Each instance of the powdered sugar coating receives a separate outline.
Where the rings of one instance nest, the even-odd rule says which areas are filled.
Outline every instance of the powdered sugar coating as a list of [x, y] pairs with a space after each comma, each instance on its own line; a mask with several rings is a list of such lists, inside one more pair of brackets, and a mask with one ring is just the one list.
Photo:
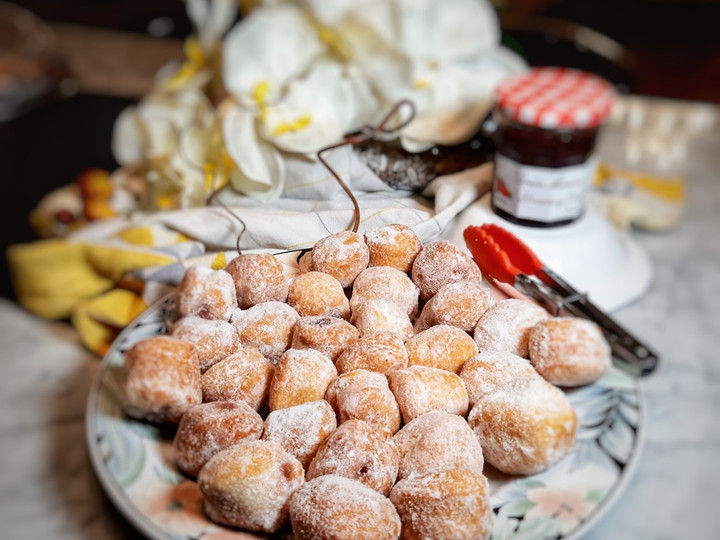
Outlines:
[[425, 305], [421, 314], [415, 322], [415, 332], [418, 333], [434, 325], [444, 324], [457, 327], [464, 331], [469, 333], [473, 332], [480, 318], [494, 302], [490, 289], [475, 281], [464, 280], [443, 285], [433, 297]]
[[453, 244], [447, 241], [435, 241], [425, 245], [414, 261], [412, 269], [412, 280], [419, 288], [422, 301], [428, 301], [438, 292], [441, 287], [449, 283], [460, 281], [472, 281], [478, 283], [482, 283], [482, 275], [477, 265], [468, 255]]
[[336, 278], [344, 288], [351, 286], [358, 274], [368, 266], [369, 260], [369, 250], [363, 239], [359, 234], [348, 231], [343, 231], [329, 235], [315, 243], [311, 254], [311, 268], [316, 271], [324, 272]]
[[342, 353], [335, 363], [338, 373], [344, 373], [358, 369], [365, 369], [381, 373], [385, 373], [390, 370], [406, 367], [408, 363], [408, 353], [401, 337], [393, 332], [384, 331], [367, 334], [362, 336]]
[[298, 313], [286, 303], [273, 301], [256, 304], [248, 309], [235, 313], [231, 321], [235, 328], [240, 342], [244, 345], [256, 347], [271, 362], [276, 363], [280, 357], [289, 347], [295, 323], [299, 318]]
[[348, 322], [340, 318], [323, 316], [308, 316], [299, 318], [293, 330], [291, 342], [291, 348], [300, 349], [314, 349], [320, 351], [334, 362], [347, 347], [359, 338], [360, 334], [357, 328]]
[[342, 286], [338, 280], [332, 276], [322, 272], [313, 271], [300, 273], [294, 278], [289, 287], [288, 298], [288, 304], [294, 308], [300, 316], [329, 316], [347, 319], [350, 313], [349, 302]]
[[392, 437], [401, 456], [398, 481], [444, 470], [467, 469], [482, 473], [484, 462], [481, 444], [464, 418], [444, 411], [431, 411], [411, 421]]
[[272, 301], [285, 302], [287, 298], [288, 290], [287, 280], [282, 265], [278, 259], [271, 254], [248, 253], [239, 255], [228, 263], [226, 270], [233, 278], [237, 296], [237, 302], [241, 309], [246, 309], [260, 303]]
[[501, 386], [516, 379], [538, 377], [538, 374], [529, 361], [514, 354], [506, 351], [488, 350], [478, 354], [466, 362], [459, 374], [465, 384], [471, 408], [481, 397], [494, 391]]
[[192, 406], [200, 403], [202, 399], [202, 392], [198, 359], [193, 345], [169, 336], [158, 336], [143, 339], [126, 352], [124, 368], [126, 376], [124, 408], [129, 415], [138, 418], [143, 418], [156, 423], [177, 423], [185, 412]]
[[337, 427], [336, 415], [331, 406], [325, 400], [320, 400], [301, 404], [271, 412], [266, 418], [262, 435], [262, 439], [277, 442], [291, 454], [297, 458], [306, 470], [320, 446]]
[[223, 270], [213, 270], [207, 267], [197, 266], [191, 266], [186, 271], [175, 293], [176, 304], [180, 315], [184, 317], [194, 315], [207, 319], [220, 319], [228, 321], [237, 306], [237, 299], [232, 276]]
[[379, 332], [392, 332], [397, 334], [404, 341], [410, 338], [414, 334], [412, 323], [406, 311], [401, 307], [395, 303], [384, 300], [367, 300], [352, 311], [351, 321], [355, 326], [359, 332], [360, 337]]
[[382, 433], [389, 436], [397, 432], [400, 427], [401, 417], [399, 408], [394, 396], [389, 388], [387, 378], [381, 373], [359, 369], [341, 375], [328, 386], [325, 398], [337, 413], [340, 424], [350, 419], [361, 419]]
[[408, 365], [422, 365], [446, 370], [455, 373], [459, 372], [465, 362], [478, 353], [476, 342], [465, 332], [457, 327], [446, 325], [437, 325], [423, 331], [407, 340], [405, 344], [408, 354]]
[[394, 370], [387, 373], [390, 388], [400, 408], [404, 422], [407, 423], [420, 416], [433, 410], [442, 410], [465, 417], [468, 410], [468, 398], [463, 382], [456, 374], [440, 369], [423, 366], [411, 366], [403, 369]]
[[559, 317], [540, 322], [530, 331], [529, 345], [530, 360], [540, 374], [551, 383], [561, 386], [575, 386], [588, 384], [596, 380], [607, 372], [611, 365], [611, 351], [599, 327], [594, 322], [579, 318]]
[[411, 318], [416, 315], [418, 308], [419, 289], [405, 273], [395, 268], [387, 266], [373, 266], [365, 269], [358, 275], [353, 285], [352, 294], [350, 301], [350, 308], [353, 312], [363, 303], [369, 300], [383, 300], [395, 303], [404, 310]]
[[455, 469], [402, 480], [397, 483], [390, 494], [390, 499], [395, 506], [402, 520], [402, 538], [457, 540], [481, 540], [490, 537], [494, 518], [490, 501], [487, 479], [475, 470]]
[[279, 529], [287, 519], [290, 496], [305, 482], [301, 463], [282, 448], [279, 444], [269, 441], [259, 440], [232, 446], [214, 456], [201, 470], [198, 476], [198, 484], [203, 495], [204, 510], [213, 521], [258, 532], [273, 532]]
[[505, 473], [526, 475], [538, 473], [555, 463], [568, 453], [573, 446], [577, 421], [576, 414], [563, 391], [539, 377], [512, 380], [479, 399], [468, 416], [468, 423], [480, 439], [486, 462]]
[[310, 349], [289, 349], [281, 357], [276, 366], [269, 393], [269, 406], [272, 411], [323, 399], [328, 386], [337, 376], [337, 371], [333, 363], [327, 356], [316, 350]]
[[489, 350], [503, 350], [515, 354], [524, 358], [528, 358], [528, 341], [530, 332], [533, 326], [549, 317], [548, 313], [539, 306], [520, 299], [511, 298], [500, 301], [489, 308], [480, 318], [473, 335], [480, 351]]
[[298, 540], [317, 540], [321, 539], [350, 540], [395, 540], [400, 536], [401, 524], [397, 511], [390, 500], [374, 490], [357, 481], [336, 475], [326, 475], [306, 482], [291, 498], [289, 511], [294, 537]]
[[188, 316], [180, 319], [171, 328], [170, 335], [195, 346], [201, 372], [203, 372], [216, 363], [235, 352], [239, 345], [237, 333], [232, 325], [226, 321], [219, 319], [210, 320], [195, 316]]
[[364, 236], [370, 255], [370, 266], [389, 266], [397, 269], [407, 274], [411, 271], [412, 265], [417, 255], [422, 249], [422, 243], [413, 229], [402, 224], [387, 224], [366, 232]]
[[263, 421], [259, 414], [243, 401], [216, 401], [196, 405], [188, 410], [181, 419], [173, 441], [175, 462], [182, 471], [192, 476], [196, 476], [202, 467], [216, 454], [234, 444], [259, 439], [263, 429]]
[[320, 447], [311, 462], [306, 474], [307, 480], [330, 474], [335, 474], [358, 481], [387, 497], [396, 479], [399, 465], [399, 454], [394, 442], [389, 438], [379, 433], [369, 425], [361, 420], [351, 419], [339, 425]]
[[273, 364], [269, 361], [254, 347], [242, 346], [236, 353], [219, 362], [207, 370], [202, 376], [202, 387], [203, 401], [244, 401], [256, 411], [266, 402], [274, 369]]

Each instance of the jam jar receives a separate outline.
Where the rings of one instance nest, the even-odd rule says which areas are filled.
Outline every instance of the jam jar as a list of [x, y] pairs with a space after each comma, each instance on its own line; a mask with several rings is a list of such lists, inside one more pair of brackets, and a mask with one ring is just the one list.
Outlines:
[[494, 173], [491, 196], [491, 205], [495, 213], [509, 221], [527, 226], [550, 227], [570, 224], [583, 214], [596, 167], [594, 152], [598, 131], [610, 112], [615, 94], [611, 84], [599, 76], [574, 69], [551, 67], [540, 67], [504, 80], [497, 89], [493, 119], [496, 126], [493, 138], [496, 148]]

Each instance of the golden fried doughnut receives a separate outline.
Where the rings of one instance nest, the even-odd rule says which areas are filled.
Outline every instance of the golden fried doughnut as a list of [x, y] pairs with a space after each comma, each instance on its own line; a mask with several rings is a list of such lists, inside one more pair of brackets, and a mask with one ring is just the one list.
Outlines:
[[290, 501], [289, 511], [293, 532], [293, 537], [297, 540], [395, 540], [400, 536], [401, 524], [397, 511], [390, 500], [374, 490], [357, 481], [336, 475], [325, 475], [307, 482], [295, 492]]
[[418, 309], [418, 298], [419, 292], [418, 288], [404, 272], [388, 266], [374, 266], [363, 270], [357, 277], [353, 285], [350, 303], [350, 308], [353, 312], [363, 303], [369, 300], [383, 300], [395, 303], [405, 311], [410, 318], [414, 317]]
[[443, 285], [459, 281], [472, 281], [478, 283], [482, 283], [482, 275], [477, 265], [468, 255], [453, 244], [447, 241], [435, 241], [425, 245], [414, 261], [412, 269], [412, 280], [419, 288], [422, 301], [428, 301], [436, 294]]
[[465, 417], [468, 410], [468, 398], [463, 382], [456, 374], [436, 368], [424, 366], [409, 366], [411, 367], [391, 371], [387, 373], [390, 388], [399, 406], [404, 422], [407, 423], [420, 416], [433, 410], [442, 410]]
[[340, 424], [353, 418], [362, 420], [386, 435], [392, 435], [400, 428], [401, 418], [400, 411], [394, 396], [390, 390], [386, 376], [381, 373], [359, 369], [341, 375], [328, 386], [325, 398], [337, 413]]
[[236, 353], [219, 362], [207, 370], [202, 376], [202, 387], [203, 401], [234, 401], [241, 400], [257, 411], [267, 400], [274, 369], [274, 365], [268, 360], [254, 347], [242, 346]]
[[240, 342], [246, 346], [254, 346], [271, 362], [276, 363], [282, 354], [289, 348], [293, 329], [300, 315], [290, 306], [282, 302], [270, 301], [257, 304], [246, 310], [238, 310], [231, 321], [235, 328]]
[[511, 381], [479, 399], [468, 416], [468, 423], [480, 439], [485, 461], [504, 473], [528, 475], [542, 471], [562, 458], [569, 452], [573, 445], [577, 420], [576, 414], [563, 392], [540, 377], [533, 377]]
[[408, 353], [401, 337], [393, 332], [386, 331], [372, 333], [362, 336], [347, 348], [338, 358], [335, 364], [339, 374], [359, 369], [364, 369], [384, 373], [390, 370], [406, 367], [408, 363]]
[[277, 410], [270, 413], [265, 420], [262, 439], [277, 442], [291, 454], [297, 458], [306, 470], [320, 446], [337, 427], [336, 415], [332, 407], [324, 399]]
[[170, 331], [171, 336], [194, 345], [197, 353], [200, 369], [203, 372], [219, 361], [232, 354], [237, 350], [239, 344], [236, 329], [229, 323], [220, 319], [210, 320], [195, 316], [188, 316], [180, 319], [173, 325]]
[[322, 272], [312, 271], [297, 274], [291, 283], [289, 289], [287, 303], [297, 311], [300, 316], [329, 316], [347, 319], [349, 315], [349, 302], [342, 285], [337, 279], [330, 275]]
[[423, 331], [407, 340], [405, 344], [408, 354], [408, 366], [419, 365], [433, 367], [446, 370], [455, 373], [459, 372], [465, 362], [478, 353], [477, 346], [472, 338], [465, 332], [457, 327], [446, 325], [437, 325]]
[[431, 473], [424, 476], [407, 479], [397, 482], [390, 495], [390, 499], [396, 508], [402, 521], [402, 539], [480, 540], [489, 538], [494, 518], [490, 501], [487, 479], [480, 473], [473, 470], [455, 469], [446, 471]]
[[174, 459], [179, 469], [192, 476], [196, 476], [200, 470], [214, 455], [236, 443], [259, 439], [263, 429], [263, 421], [259, 414], [243, 401], [217, 401], [195, 405], [182, 416], [173, 440]]
[[358, 274], [368, 266], [369, 260], [369, 250], [363, 239], [359, 234], [348, 231], [343, 231], [329, 235], [315, 243], [311, 253], [311, 269], [329, 274], [337, 279], [343, 287], [349, 287], [354, 281]]
[[503, 350], [515, 354], [524, 358], [528, 358], [528, 341], [530, 332], [533, 326], [543, 320], [549, 318], [549, 314], [541, 307], [523, 300], [511, 298], [500, 301], [489, 308], [480, 318], [473, 335], [480, 351], [489, 350]]
[[475, 281], [459, 281], [443, 285], [439, 290], [425, 305], [415, 324], [415, 332], [418, 333], [434, 325], [445, 324], [457, 327], [466, 332], [472, 334], [480, 318], [494, 302], [490, 289]]
[[325, 354], [313, 349], [288, 349], [281, 357], [276, 366], [269, 393], [269, 406], [272, 411], [323, 399], [328, 386], [337, 376], [337, 371], [333, 363]]
[[598, 379], [611, 368], [611, 354], [609, 346], [597, 324], [586, 319], [563, 317], [544, 320], [537, 324], [530, 333], [529, 342], [529, 352], [530, 360], [539, 374], [551, 383], [561, 386], [576, 386], [590, 383]]
[[516, 379], [538, 377], [538, 374], [529, 361], [510, 352], [495, 350], [488, 350], [479, 353], [466, 362], [459, 374], [465, 385], [471, 407], [482, 397], [508, 382]]
[[404, 341], [410, 338], [414, 334], [412, 323], [406, 311], [396, 303], [391, 302], [384, 300], [367, 300], [352, 311], [351, 321], [357, 329], [360, 336], [364, 336], [379, 332], [392, 332], [397, 334]]
[[207, 319], [216, 319], [229, 320], [237, 306], [236, 294], [232, 276], [223, 270], [213, 270], [207, 267], [191, 266], [186, 271], [175, 292], [175, 298], [178, 310], [182, 317], [194, 315]]
[[364, 238], [369, 250], [369, 266], [389, 266], [397, 269], [409, 275], [416, 256], [422, 249], [422, 243], [413, 229], [402, 224], [390, 224], [377, 227], [364, 233]]
[[398, 451], [392, 439], [380, 433], [367, 423], [356, 419], [350, 419], [340, 425], [322, 444], [313, 458], [307, 470], [306, 476], [307, 480], [330, 474], [335, 474], [358, 481], [374, 490], [387, 496], [396, 479], [399, 465], [399, 456]]
[[234, 445], [217, 454], [201, 469], [198, 478], [198, 484], [203, 496], [203, 504], [206, 514], [215, 522], [258, 532], [273, 532], [279, 529], [288, 518], [288, 502], [293, 493], [304, 484], [303, 468], [299, 461], [282, 448], [277, 442], [258, 440], [241, 444]]
[[274, 255], [267, 253], [262, 254], [252, 253], [239, 255], [228, 263], [226, 271], [232, 276], [237, 294], [237, 303], [241, 309], [246, 309], [259, 303], [271, 301], [286, 302], [288, 290], [287, 280], [281, 263]]
[[397, 480], [412, 478], [439, 471], [457, 469], [470, 469], [482, 474], [484, 462], [481, 445], [473, 431], [462, 417], [442, 411], [435, 410], [416, 418], [407, 424], [392, 437], [400, 454], [400, 464]]
[[359, 332], [357, 328], [348, 322], [340, 318], [323, 316], [308, 316], [299, 318], [294, 327], [290, 347], [297, 349], [314, 349], [320, 351], [334, 362], [347, 347], [359, 338]]
[[144, 339], [136, 344], [126, 353], [124, 367], [126, 376], [125, 387], [125, 409], [129, 415], [138, 418], [143, 418], [156, 423], [177, 423], [188, 409], [202, 401], [202, 390], [199, 364], [194, 345], [169, 336], [157, 336]]

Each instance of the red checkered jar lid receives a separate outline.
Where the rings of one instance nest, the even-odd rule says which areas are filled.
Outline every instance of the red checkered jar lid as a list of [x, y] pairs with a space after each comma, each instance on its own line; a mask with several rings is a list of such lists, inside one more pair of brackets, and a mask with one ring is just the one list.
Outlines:
[[554, 67], [539, 67], [518, 75], [512, 76], [504, 80], [496, 90], [497, 106], [508, 118], [522, 124], [545, 129], [580, 129], [597, 127], [608, 116], [614, 100], [615, 92], [611, 84], [606, 80], [596, 75], [575, 69]]

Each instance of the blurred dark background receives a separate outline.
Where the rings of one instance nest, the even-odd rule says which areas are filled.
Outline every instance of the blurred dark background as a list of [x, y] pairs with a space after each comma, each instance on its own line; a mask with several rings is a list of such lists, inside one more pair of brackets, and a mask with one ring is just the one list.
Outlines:
[[[22, 0], [2, 3], [23, 7], [45, 21], [57, 38], [57, 53], [72, 76], [23, 115], [10, 119], [0, 119], [0, 179], [2, 183], [0, 245], [4, 260], [0, 268], [0, 295], [13, 297], [3, 253], [9, 244], [34, 240], [35, 236], [27, 221], [28, 213], [49, 190], [70, 183], [82, 171], [95, 166], [111, 170], [116, 166], [110, 151], [111, 128], [118, 113], [151, 89], [153, 73], [169, 59], [182, 57], [182, 40], [191, 30], [181, 0]], [[507, 0], [497, 2], [504, 31], [504, 43], [524, 55], [532, 65], [568, 65], [600, 73], [612, 80], [622, 91], [660, 97], [720, 103], [720, 1], [694, 0]], [[0, 62], [0, 88], [2, 92], [4, 63]], [[7, 35], [0, 26], [0, 50]]]

